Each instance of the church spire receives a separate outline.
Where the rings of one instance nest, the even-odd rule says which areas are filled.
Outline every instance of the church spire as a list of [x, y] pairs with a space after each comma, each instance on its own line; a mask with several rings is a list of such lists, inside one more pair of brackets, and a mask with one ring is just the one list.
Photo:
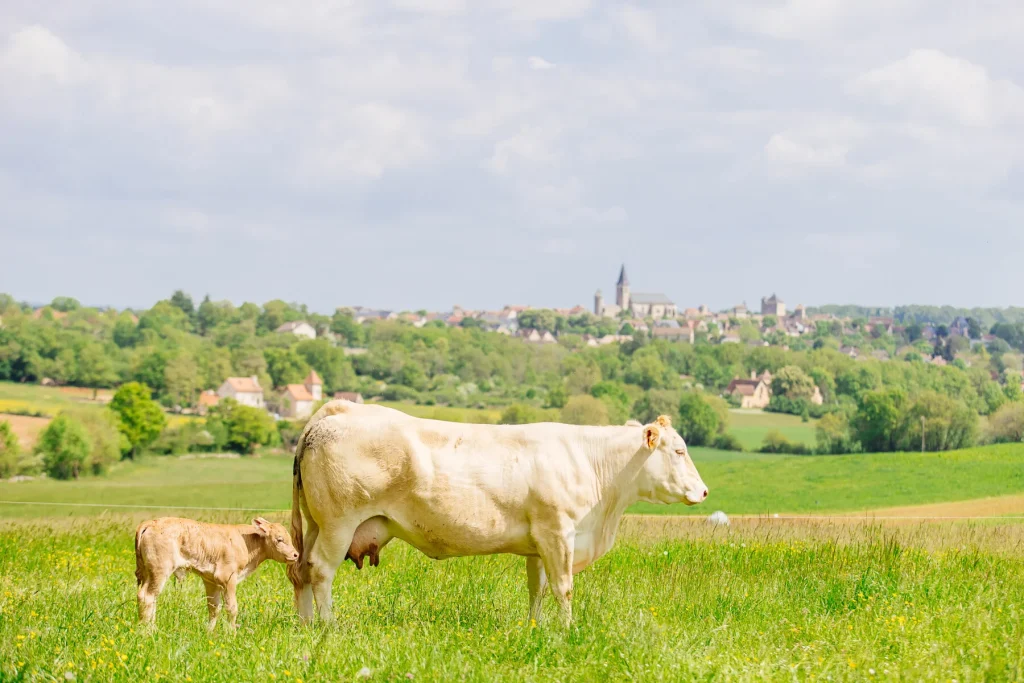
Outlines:
[[628, 277], [626, 273], [624, 263], [621, 267], [620, 274], [618, 280], [616, 284], [619, 286], [629, 286], [629, 282]]

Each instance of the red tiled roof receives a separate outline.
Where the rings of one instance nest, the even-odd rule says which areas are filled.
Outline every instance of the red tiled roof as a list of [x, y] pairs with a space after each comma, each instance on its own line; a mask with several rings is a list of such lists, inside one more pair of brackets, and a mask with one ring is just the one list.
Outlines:
[[313, 401], [314, 397], [304, 385], [296, 384], [288, 384], [282, 392], [297, 401]]
[[250, 393], [262, 393], [262, 389], [254, 378], [250, 377], [230, 377], [226, 380], [235, 392]]

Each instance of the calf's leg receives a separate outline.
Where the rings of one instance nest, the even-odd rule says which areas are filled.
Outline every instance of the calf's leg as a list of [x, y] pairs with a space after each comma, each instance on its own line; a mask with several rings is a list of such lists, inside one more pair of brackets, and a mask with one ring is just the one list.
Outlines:
[[139, 587], [137, 595], [140, 622], [152, 625], [155, 621], [156, 601], [170, 575], [171, 571], [160, 568], [149, 568], [146, 573], [146, 578]]
[[208, 620], [207, 627], [211, 632], [215, 627], [218, 616], [221, 610], [222, 597], [223, 591], [222, 587], [214, 582], [205, 579], [205, 583], [208, 611]]
[[529, 593], [530, 602], [529, 609], [529, 618], [540, 624], [541, 619], [543, 595], [547, 587], [547, 577], [544, 569], [543, 560], [539, 557], [527, 557], [526, 559]]
[[237, 629], [237, 619], [238, 609], [236, 595], [237, 580], [234, 574], [224, 583], [224, 595], [225, 611], [227, 612], [229, 623], [232, 629]]

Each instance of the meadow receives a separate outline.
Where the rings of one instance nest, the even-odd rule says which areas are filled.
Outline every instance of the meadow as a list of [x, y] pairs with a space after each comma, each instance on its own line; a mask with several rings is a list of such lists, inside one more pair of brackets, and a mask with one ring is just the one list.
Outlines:
[[[152, 681], [354, 681], [365, 666], [372, 680], [474, 681], [693, 680], [1019, 680], [1024, 674], [1024, 567], [1019, 554], [1024, 535], [1020, 526], [934, 526], [894, 529], [761, 521], [716, 528], [690, 518], [628, 518], [614, 551], [576, 578], [573, 625], [567, 630], [557, 625], [554, 601], [545, 601], [545, 620], [538, 625], [526, 621], [527, 595], [522, 558], [502, 556], [432, 561], [399, 542], [386, 548], [380, 566], [357, 572], [349, 562], [339, 571], [334, 588], [336, 627], [298, 625], [282, 565], [267, 565], [239, 587], [239, 631], [206, 633], [204, 595], [198, 578], [169, 584], [159, 602], [156, 633], [136, 628], [132, 529], [141, 514], [94, 520], [0, 521], [0, 680]], [[247, 518], [237, 513], [219, 519], [242, 522]]]
[[[713, 493], [708, 502], [681, 515], [626, 516], [618, 543], [606, 557], [576, 578], [573, 627], [558, 627], [554, 602], [547, 599], [543, 624], [529, 624], [523, 559], [501, 556], [432, 561], [398, 541], [386, 548], [380, 567], [359, 571], [346, 562], [334, 583], [337, 627], [300, 627], [282, 565], [268, 564], [239, 588], [239, 632], [205, 632], [205, 598], [198, 578], [170, 584], [159, 602], [156, 633], [137, 629], [132, 530], [143, 518], [179, 514], [210, 521], [248, 522], [254, 512], [175, 509], [131, 510], [114, 505], [171, 505], [286, 509], [290, 501], [290, 457], [150, 457], [117, 466], [108, 477], [68, 481], [0, 482], [0, 499], [99, 504], [90, 508], [0, 504], [0, 680], [352, 681], [365, 666], [374, 680], [785, 680], [1014, 680], [1024, 676], [1024, 525], [1013, 519], [882, 527], [849, 520], [734, 519], [730, 527], [711, 527], [702, 517], [719, 508], [732, 513], [767, 513], [760, 500], [783, 512], [828, 509], [835, 512], [1024, 492], [1024, 444], [946, 453], [792, 457], [693, 450], [696, 461]], [[284, 523], [288, 513], [267, 511], [264, 516]]]
[[[729, 452], [694, 447], [691, 454], [712, 495], [704, 505], [695, 507], [636, 504], [633, 513], [708, 515], [711, 509], [734, 514], [809, 513], [855, 512], [889, 507], [951, 502], [1024, 493], [1024, 444], [1006, 444], [942, 453], [861, 454], [837, 456], [794, 456]], [[27, 482], [0, 482], [0, 501], [26, 501], [147, 505], [242, 507], [278, 510], [291, 507], [291, 455], [267, 454], [260, 457], [152, 456], [116, 465], [107, 476], [64, 483], [45, 479]], [[49, 516], [76, 516], [102, 514], [104, 507], [90, 508], [43, 508]], [[0, 503], [0, 516], [9, 518], [39, 515], [33, 507]]]
[[746, 451], [756, 451], [762, 446], [765, 436], [772, 431], [778, 431], [790, 441], [813, 447], [816, 442], [816, 419], [810, 419], [805, 423], [800, 416], [778, 413], [773, 413], [754, 410], [731, 409], [728, 432], [737, 438]]

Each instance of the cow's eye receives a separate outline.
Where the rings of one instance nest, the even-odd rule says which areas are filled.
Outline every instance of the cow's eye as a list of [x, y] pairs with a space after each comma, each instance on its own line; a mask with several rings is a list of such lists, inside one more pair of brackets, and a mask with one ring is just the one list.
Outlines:
[[676, 452], [675, 453], [680, 456], [685, 455], [686, 451], [683, 449], [678, 449], [674, 451]]

